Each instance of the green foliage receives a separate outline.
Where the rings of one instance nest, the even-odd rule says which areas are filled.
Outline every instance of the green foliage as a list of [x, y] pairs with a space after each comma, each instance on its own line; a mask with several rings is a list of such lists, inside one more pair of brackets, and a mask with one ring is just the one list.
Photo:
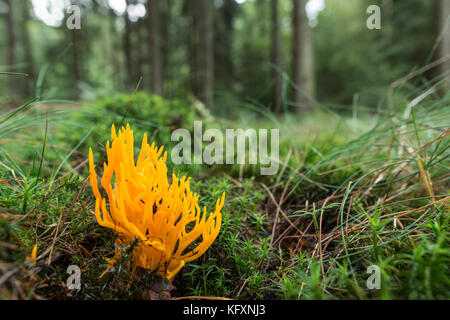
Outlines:
[[449, 272], [450, 261], [449, 216], [444, 205], [438, 211], [436, 216], [430, 219], [429, 222], [421, 226], [425, 232], [429, 233], [429, 236], [421, 236], [420, 241], [416, 243], [412, 243], [412, 252], [402, 252], [397, 254], [398, 259], [393, 259], [392, 263], [399, 272], [400, 284], [397, 293], [406, 296], [410, 299], [448, 299], [448, 288], [450, 287]]
[[[235, 166], [178, 166], [173, 169], [177, 175], [192, 176], [191, 188], [200, 195], [200, 205], [211, 209], [220, 195], [226, 193], [222, 227], [218, 237], [206, 254], [184, 267], [175, 280], [176, 290], [171, 293], [178, 296], [193, 295], [265, 299], [444, 299], [448, 298], [449, 232], [449, 219], [445, 202], [438, 202], [449, 194], [445, 186], [447, 179], [448, 140], [442, 138], [421, 149], [419, 155], [397, 156], [403, 149], [399, 134], [407, 135], [412, 146], [417, 149], [436, 137], [435, 131], [445, 127], [449, 117], [443, 113], [448, 104], [447, 100], [429, 98], [417, 105], [410, 117], [399, 122], [387, 117], [369, 120], [365, 114], [358, 118], [326, 117], [322, 114], [301, 120], [295, 115], [288, 115], [278, 121], [281, 128], [280, 158], [287, 162], [284, 170], [271, 177], [259, 177], [254, 168]], [[138, 93], [127, 114], [127, 105], [133, 96], [123, 95], [99, 100], [87, 110], [66, 111], [76, 119], [78, 127], [92, 128], [92, 135], [76, 131], [73, 122], [49, 121], [48, 142], [46, 131], [34, 133], [43, 144], [25, 150], [29, 152], [29, 165], [17, 160], [15, 149], [1, 148], [0, 174], [0, 258], [8, 267], [17, 265], [34, 274], [34, 278], [28, 278], [21, 270], [6, 284], [2, 296], [9, 297], [20, 288], [29, 297], [36, 295], [52, 298], [145, 298], [155, 279], [151, 271], [130, 272], [127, 267], [133, 245], [124, 248], [122, 262], [105, 273], [108, 265], [104, 258], [113, 256], [115, 235], [112, 231], [99, 227], [92, 213], [94, 201], [86, 180], [76, 175], [69, 176], [65, 164], [87, 156], [74, 152], [106, 140], [111, 122], [120, 123], [125, 114], [132, 124], [137, 136], [150, 128], [158, 128], [167, 135], [154, 139], [166, 139], [174, 120], [168, 111], [169, 101]], [[16, 132], [30, 133], [30, 128], [26, 123], [38, 110], [21, 108], [0, 116], [0, 134], [5, 138]], [[66, 267], [76, 263], [84, 271], [81, 291], [68, 291], [64, 284], [67, 278]], [[380, 290], [369, 290], [366, 285], [369, 265], [378, 265], [381, 277]], [[272, 119], [251, 117], [241, 120], [241, 126], [264, 125], [273, 126]], [[68, 153], [50, 162], [47, 148], [55, 144], [64, 146]], [[434, 196], [427, 196], [419, 162], [433, 180]], [[179, 126], [188, 126], [194, 117], [193, 109], [178, 108], [183, 121]], [[27, 261], [34, 244], [38, 245], [38, 269], [32, 269]], [[274, 223], [277, 209], [270, 194], [279, 202], [285, 188], [288, 198], [282, 203], [275, 228]], [[312, 123], [316, 125], [321, 135], [300, 131]], [[141, 111], [133, 110], [137, 105], [149, 107]], [[140, 117], [146, 112], [153, 122]], [[322, 247], [318, 248], [318, 238], [322, 236]], [[52, 260], [51, 267], [45, 267], [48, 259]], [[377, 179], [378, 173], [385, 174], [381, 180]], [[365, 124], [366, 128], [360, 129], [359, 123]], [[402, 115], [404, 110], [393, 111]]]
[[143, 92], [138, 92], [134, 95], [126, 94], [117, 94], [113, 96], [102, 98], [86, 105], [72, 113], [72, 117], [66, 121], [53, 127], [53, 140], [55, 144], [69, 148], [73, 148], [82, 141], [76, 150], [86, 155], [90, 146], [93, 150], [94, 157], [99, 160], [105, 156], [104, 149], [107, 140], [111, 140], [111, 124], [115, 125], [117, 129], [120, 125], [124, 126], [129, 122], [135, 133], [135, 139], [136, 147], [139, 147], [143, 134], [147, 133], [149, 141], [154, 141], [157, 146], [165, 146], [165, 150], [169, 152], [173, 143], [170, 139], [171, 132], [177, 128], [186, 128], [190, 131], [196, 118], [194, 107], [185, 101], [175, 99], [167, 100], [155, 95], [150, 95]]
[[[210, 249], [201, 262], [191, 263], [184, 269], [181, 277], [174, 283], [180, 290], [188, 290], [189, 295], [206, 295], [227, 296], [239, 294], [240, 297], [256, 296], [263, 297], [264, 295], [260, 290], [267, 281], [266, 271], [267, 267], [266, 263], [271, 257], [267, 226], [266, 222], [267, 216], [259, 214], [259, 222], [254, 220], [254, 214], [260, 210], [259, 205], [266, 197], [262, 190], [256, 188], [252, 179], [244, 181], [242, 187], [233, 185], [226, 179], [212, 179], [205, 183], [199, 182], [192, 186], [195, 191], [202, 195], [202, 199], [208, 208], [214, 205], [217, 198], [222, 192], [226, 192], [225, 206], [222, 211], [222, 228], [214, 247]], [[249, 286], [239, 292], [239, 288], [248, 282]]]

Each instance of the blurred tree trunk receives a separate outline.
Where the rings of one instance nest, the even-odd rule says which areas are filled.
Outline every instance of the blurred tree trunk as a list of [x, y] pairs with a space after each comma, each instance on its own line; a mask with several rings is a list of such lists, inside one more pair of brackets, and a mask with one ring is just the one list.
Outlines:
[[239, 6], [234, 0], [223, 0], [223, 4], [217, 11], [217, 19], [215, 19], [214, 49], [215, 53], [215, 75], [216, 87], [221, 86], [221, 89], [231, 89], [235, 83], [233, 81], [234, 77], [233, 42], [234, 36], [233, 27], [235, 16]]
[[113, 67], [114, 73], [114, 83], [125, 83], [127, 78], [123, 69], [124, 67], [122, 63], [120, 63], [122, 51], [120, 50], [121, 46], [121, 42], [120, 33], [117, 28], [116, 22], [117, 16], [111, 8], [108, 12], [109, 34], [111, 41], [111, 46], [109, 47], [110, 51], [110, 60]]
[[71, 33], [72, 39], [72, 57], [73, 75], [75, 86], [74, 91], [75, 89], [75, 96], [79, 98], [79, 94], [78, 85], [80, 80], [79, 61], [79, 30], [74, 29], [69, 31]]
[[[160, 9], [162, 12], [161, 16], [164, 22], [162, 26], [160, 46], [161, 46], [161, 53], [162, 53], [161, 57], [162, 75], [166, 69], [169, 59], [169, 55], [171, 48], [170, 49], [171, 43], [171, 31], [170, 33], [172, 22], [172, 14], [173, 0], [166, 0], [161, 3], [163, 6], [162, 10]], [[161, 24], [160, 27], [161, 29]]]
[[159, 16], [160, 12], [158, 6], [159, 1], [155, 0], [150, 0], [148, 3], [148, 23], [149, 33], [148, 31], [149, 39], [149, 53], [150, 75], [150, 86], [152, 93], [156, 94], [161, 96], [163, 91], [162, 80], [162, 71], [160, 51], [161, 50], [160, 45]]
[[[82, 61], [81, 56], [80, 50], [81, 38], [80, 40], [81, 34], [80, 30], [75, 29], [69, 30], [64, 23], [63, 27], [68, 30], [72, 41], [72, 69], [74, 84], [75, 84], [74, 89], [75, 98], [79, 98], [80, 93], [79, 86], [79, 82], [81, 78], [80, 65], [80, 61]], [[72, 0], [70, 4], [80, 6], [77, 0]], [[66, 24], [68, 16], [66, 17], [65, 22]]]
[[193, 66], [194, 68], [192, 77], [194, 82], [193, 90], [198, 99], [204, 103], [207, 108], [211, 108], [213, 104], [214, 76], [214, 48], [213, 44], [212, 1], [208, 0], [193, 0], [192, 16], [192, 20], [194, 31], [193, 39], [194, 43], [194, 53]]
[[[443, 33], [441, 41], [438, 48], [438, 58], [448, 57], [450, 54], [450, 0], [435, 0], [436, 9], [435, 13], [437, 16], [434, 20], [439, 22], [436, 29], [437, 37]], [[446, 73], [446, 79], [444, 83], [444, 92], [450, 90], [450, 77], [449, 73], [450, 69], [450, 59], [448, 59], [440, 65], [439, 75]], [[444, 31], [444, 26], [446, 28]]]
[[31, 82], [34, 77], [33, 59], [32, 54], [32, 49], [28, 31], [27, 29], [27, 25], [30, 19], [29, 12], [30, 8], [29, 4], [30, 4], [28, 0], [22, 5], [22, 26], [23, 24], [22, 31], [22, 45], [24, 49], [24, 56], [26, 64], [26, 73], [29, 75], [25, 82], [25, 93], [29, 96], [31, 93]]
[[195, 64], [196, 38], [194, 33], [195, 29], [194, 13], [195, 9], [192, 4], [192, 0], [183, 0], [182, 11], [186, 19], [186, 23], [188, 28], [187, 36], [185, 41], [185, 45], [187, 48], [187, 55], [190, 73], [189, 76], [189, 85], [191, 92], [195, 95], [196, 91], [197, 93], [195, 74], [196, 65]]
[[292, 61], [293, 69], [293, 83], [294, 83], [292, 95], [293, 101], [297, 106], [308, 102], [308, 97], [314, 97], [315, 90], [314, 63], [313, 47], [310, 28], [308, 24], [305, 7], [307, 0], [293, 0], [293, 24], [293, 53]]
[[[15, 63], [15, 31], [14, 20], [12, 2], [11, 0], [5, 0], [6, 5], [8, 6], [8, 10], [5, 17], [6, 21], [7, 29], [7, 59], [6, 63], [8, 67], [8, 71], [14, 71]], [[9, 76], [10, 90], [11, 94], [17, 93], [17, 89], [16, 82], [17, 77], [13, 76]]]
[[[129, 17], [128, 10], [126, 9], [124, 16], [125, 22], [124, 38], [123, 45], [123, 50], [125, 54], [125, 60], [127, 79], [127, 85], [131, 84], [136, 80], [135, 77], [133, 69], [133, 65], [131, 47], [131, 22]], [[129, 1], [126, 1], [126, 8], [129, 8], [128, 7]]]
[[393, 20], [394, 4], [394, 0], [382, 0], [382, 29], [383, 40], [386, 46], [388, 46], [392, 45], [393, 31]]
[[271, 19], [272, 25], [271, 46], [271, 50], [272, 75], [274, 83], [273, 88], [272, 98], [273, 104], [273, 110], [277, 112], [281, 112], [282, 102], [282, 85], [281, 62], [281, 45], [280, 40], [279, 19], [278, 4], [278, 0], [271, 0]]
[[257, 24], [258, 31], [261, 35], [265, 35], [268, 33], [269, 23], [270, 22], [268, 18], [268, 9], [267, 0], [258, 0], [258, 6], [256, 6], [257, 14], [259, 18], [259, 20]]
[[[144, 45], [138, 45], [135, 50], [136, 52], [134, 56], [135, 58], [135, 69], [137, 73], [136, 75], [140, 77], [144, 74], [144, 66], [148, 59], [147, 58], [149, 50]], [[143, 44], [147, 42], [148, 38], [148, 20], [139, 20], [135, 25], [135, 31], [137, 38], [138, 44]], [[137, 90], [145, 90], [141, 85]]]

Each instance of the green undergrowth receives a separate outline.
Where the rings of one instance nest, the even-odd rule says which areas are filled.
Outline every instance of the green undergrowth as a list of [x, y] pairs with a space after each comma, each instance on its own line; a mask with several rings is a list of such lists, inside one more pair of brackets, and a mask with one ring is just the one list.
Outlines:
[[[322, 111], [304, 118], [293, 113], [277, 117], [250, 117], [228, 125], [235, 128], [280, 128], [280, 166], [276, 175], [260, 176], [258, 166], [244, 165], [217, 166], [195, 165], [170, 166], [169, 172], [192, 177], [191, 188], [200, 195], [200, 204], [211, 210], [222, 193], [226, 193], [222, 227], [217, 239], [203, 256], [185, 266], [172, 283], [171, 297], [200, 296], [251, 299], [449, 299], [449, 178], [448, 99], [428, 97], [406, 113], [404, 104], [375, 113], [367, 110], [356, 117], [340, 116]], [[98, 226], [94, 216], [94, 199], [88, 182], [86, 168], [87, 148], [93, 146], [97, 164], [105, 157], [103, 146], [109, 135], [111, 123], [129, 122], [135, 131], [136, 151], [144, 131], [152, 132], [155, 141], [161, 145], [167, 144], [172, 126], [188, 128], [194, 119], [201, 119], [187, 104], [171, 102], [139, 93], [134, 97], [133, 104], [145, 107], [127, 109], [131, 95], [119, 95], [92, 103], [88, 109], [45, 113], [41, 103], [34, 102], [0, 116], [0, 139], [8, 139], [0, 148], [0, 278], [5, 275], [0, 286], [0, 298], [45, 299], [148, 299], [154, 290], [155, 274], [150, 269], [131, 272], [127, 266], [135, 243], [130, 244], [119, 264], [109, 270], [105, 258], [113, 257], [115, 235], [111, 230]], [[69, 265], [77, 265], [81, 271], [81, 290], [69, 290], [66, 285]], [[33, 267], [27, 259], [34, 245], [38, 246], [37, 264]], [[172, 103], [177, 106], [178, 114], [167, 109]], [[221, 129], [228, 124], [216, 118]]]

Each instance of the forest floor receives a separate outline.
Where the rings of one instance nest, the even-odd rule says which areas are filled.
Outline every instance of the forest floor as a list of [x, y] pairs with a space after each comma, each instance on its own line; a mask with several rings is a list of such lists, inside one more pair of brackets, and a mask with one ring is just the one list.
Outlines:
[[[213, 207], [217, 198], [226, 191], [221, 230], [216, 240], [203, 256], [187, 264], [176, 277], [170, 289], [159, 297], [174, 299], [187, 296], [242, 299], [450, 299], [449, 202], [449, 128], [448, 100], [430, 98], [405, 113], [405, 108], [341, 116], [334, 112], [320, 111], [310, 115], [294, 114], [258, 116], [251, 113], [235, 122], [209, 119], [208, 126], [232, 126], [236, 128], [280, 128], [280, 168], [274, 176], [260, 176], [258, 166], [247, 165], [171, 167], [174, 171], [191, 176], [191, 188], [200, 195], [201, 206]], [[119, 123], [118, 118], [109, 119], [105, 112], [113, 102], [103, 100], [92, 107], [103, 108], [99, 119], [70, 107], [54, 109], [48, 106], [27, 105], [0, 116], [0, 299], [153, 299], [154, 273], [142, 270], [131, 272], [120, 264], [107, 271], [108, 263], [104, 258], [114, 256], [115, 233], [97, 224], [94, 214], [95, 203], [87, 173], [87, 151], [90, 146], [101, 154], [112, 122]], [[81, 289], [71, 291], [66, 284], [70, 264], [81, 268]], [[130, 110], [125, 122], [144, 131], [152, 130]], [[157, 142], [165, 143], [167, 132], [162, 129], [157, 133]], [[37, 256], [35, 262], [29, 259], [36, 244]]]

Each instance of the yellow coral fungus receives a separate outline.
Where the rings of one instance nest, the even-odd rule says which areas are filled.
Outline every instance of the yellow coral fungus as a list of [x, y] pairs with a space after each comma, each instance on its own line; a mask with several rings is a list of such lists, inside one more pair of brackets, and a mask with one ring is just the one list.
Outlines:
[[225, 193], [217, 200], [215, 211], [207, 215], [206, 206], [202, 211], [198, 204], [199, 196], [190, 190], [190, 178], [183, 177], [179, 179], [173, 173], [171, 183], [168, 182], [166, 160], [168, 154], [153, 144], [149, 145], [145, 133], [142, 141], [141, 150], [135, 162], [134, 155], [134, 141], [133, 132], [128, 125], [117, 132], [113, 124], [111, 131], [111, 143], [106, 143], [107, 158], [101, 184], [106, 193], [109, 206], [108, 211], [106, 198], [103, 198], [98, 188], [92, 150], [89, 150], [89, 159], [90, 181], [96, 201], [95, 216], [100, 225], [114, 230], [118, 236], [116, 243], [115, 258], [111, 259], [112, 263], [121, 257], [121, 248], [138, 239], [138, 243], [131, 253], [136, 266], [154, 270], [171, 281], [184, 265], [202, 255], [215, 240], [221, 227], [221, 210], [224, 204]]
[[33, 247], [30, 257], [27, 257], [27, 261], [28, 261], [34, 266], [36, 266], [37, 256], [37, 248], [38, 250], [37, 244]]

